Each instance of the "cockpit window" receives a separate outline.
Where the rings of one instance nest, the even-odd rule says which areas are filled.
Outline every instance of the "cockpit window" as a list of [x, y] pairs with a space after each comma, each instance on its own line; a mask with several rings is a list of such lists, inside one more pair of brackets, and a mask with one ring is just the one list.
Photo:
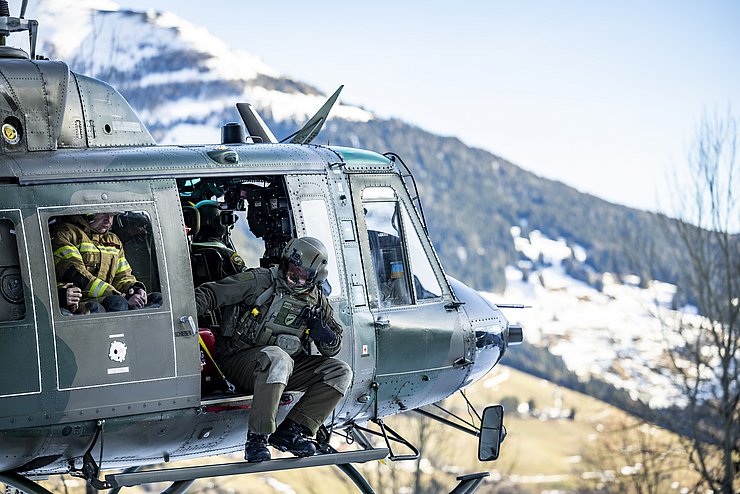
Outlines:
[[417, 301], [441, 297], [442, 290], [429, 258], [413, 225], [407, 208], [398, 198], [391, 187], [369, 187], [363, 190], [362, 199], [373, 267], [379, 292], [378, 297], [380, 307], [388, 307], [408, 305]]
[[384, 190], [376, 190], [388, 188], [368, 188], [363, 191], [363, 204], [373, 266], [375, 272], [380, 306], [387, 307], [407, 305], [411, 304], [409, 276], [407, 269], [406, 255], [402, 240], [402, 229], [399, 211], [399, 202], [385, 199], [386, 195]]
[[0, 218], [0, 322], [21, 320], [25, 317], [26, 309], [23, 288], [23, 281], [21, 273], [17, 237], [15, 225], [12, 220], [5, 218]]
[[404, 204], [401, 209], [402, 211], [403, 222], [407, 227], [406, 236], [408, 240], [408, 248], [414, 285], [414, 292], [417, 300], [431, 299], [441, 297], [442, 291], [441, 287], [433, 269], [429, 258], [423, 247], [420, 239], [412, 225], [407, 208]]
[[121, 211], [113, 209], [76, 214], [52, 216], [49, 221], [49, 225], [59, 307], [64, 316], [116, 312], [140, 309], [159, 309], [163, 304], [151, 217], [148, 211], [140, 210]]

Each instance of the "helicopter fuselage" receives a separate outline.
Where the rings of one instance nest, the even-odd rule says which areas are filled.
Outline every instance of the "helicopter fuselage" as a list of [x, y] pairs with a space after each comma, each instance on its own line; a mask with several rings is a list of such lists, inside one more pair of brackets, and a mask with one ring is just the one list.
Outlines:
[[[59, 62], [0, 60], [0, 73], [15, 91], [1, 90], [0, 109], [4, 135], [0, 163], [0, 470], [42, 474], [67, 472], [93, 447], [105, 467], [123, 467], [224, 453], [243, 448], [251, 396], [209, 388], [203, 376], [198, 329], [209, 325], [217, 333], [219, 313], [196, 320], [194, 286], [243, 270], [234, 236], [243, 235], [260, 244], [262, 258], [247, 261], [246, 267], [273, 265], [282, 246], [293, 236], [318, 237], [329, 249], [329, 277], [324, 289], [345, 332], [340, 358], [351, 365], [354, 375], [350, 389], [326, 424], [340, 428], [435, 403], [479, 379], [499, 361], [508, 344], [509, 324], [501, 312], [478, 293], [444, 274], [404, 169], [394, 158], [358, 149], [301, 144], [235, 143], [189, 146], [157, 146], [122, 98], [106, 84], [71, 73]], [[121, 238], [136, 277], [164, 296], [161, 307], [106, 313], [72, 314], [60, 299], [51, 230], [74, 216], [115, 212], [115, 231]], [[217, 201], [219, 210], [215, 225], [202, 220], [198, 202]], [[280, 408], [283, 415], [297, 400], [299, 393], [289, 392]], [[61, 87], [48, 83], [63, 80]]]

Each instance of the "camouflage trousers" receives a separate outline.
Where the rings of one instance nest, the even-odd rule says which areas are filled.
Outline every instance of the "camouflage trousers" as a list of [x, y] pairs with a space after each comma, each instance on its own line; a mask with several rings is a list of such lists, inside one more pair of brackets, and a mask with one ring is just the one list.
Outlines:
[[220, 363], [227, 378], [241, 391], [253, 394], [253, 398], [248, 427], [250, 432], [265, 434], [271, 434], [276, 428], [276, 418], [281, 397], [284, 391], [304, 391], [303, 395], [296, 405], [288, 412], [287, 418], [310, 429], [314, 435], [325, 419], [329, 416], [343, 396], [351, 383], [352, 371], [346, 363], [336, 358], [313, 355], [300, 354], [294, 358], [276, 346], [266, 346], [245, 350], [234, 355], [221, 357]]

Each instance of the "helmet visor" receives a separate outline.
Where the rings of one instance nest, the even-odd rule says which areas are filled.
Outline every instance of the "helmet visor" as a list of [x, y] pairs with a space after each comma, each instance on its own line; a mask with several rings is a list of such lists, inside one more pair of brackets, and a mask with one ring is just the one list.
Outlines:
[[312, 282], [315, 276], [315, 272], [302, 267], [290, 262], [288, 264], [288, 269], [286, 275], [286, 281], [291, 288], [301, 288]]

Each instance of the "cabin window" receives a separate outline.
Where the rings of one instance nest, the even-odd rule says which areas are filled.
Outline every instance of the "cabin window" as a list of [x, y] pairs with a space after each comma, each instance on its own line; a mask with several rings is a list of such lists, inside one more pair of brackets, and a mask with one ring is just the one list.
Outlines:
[[82, 214], [52, 216], [49, 221], [58, 302], [61, 313], [66, 316], [125, 311], [135, 309], [159, 309], [163, 303], [151, 216], [146, 210], [114, 210], [92, 211]]
[[16, 226], [12, 220], [5, 218], [0, 218], [0, 322], [24, 320], [26, 309], [24, 296], [23, 281], [21, 273], [18, 246]]
[[365, 221], [368, 233], [371, 258], [378, 288], [378, 298], [380, 307], [388, 307], [408, 305], [416, 301], [441, 298], [442, 289], [422, 242], [412, 222], [406, 205], [399, 201], [393, 189], [389, 187], [367, 187], [362, 194]]
[[317, 238], [326, 246], [328, 253], [328, 277], [323, 286], [325, 294], [333, 296], [341, 296], [341, 284], [339, 278], [339, 270], [337, 265], [336, 248], [330, 225], [328, 213], [328, 207], [326, 203], [323, 199], [302, 200], [301, 205], [304, 217], [311, 218], [311, 222], [306, 222], [306, 235]]

